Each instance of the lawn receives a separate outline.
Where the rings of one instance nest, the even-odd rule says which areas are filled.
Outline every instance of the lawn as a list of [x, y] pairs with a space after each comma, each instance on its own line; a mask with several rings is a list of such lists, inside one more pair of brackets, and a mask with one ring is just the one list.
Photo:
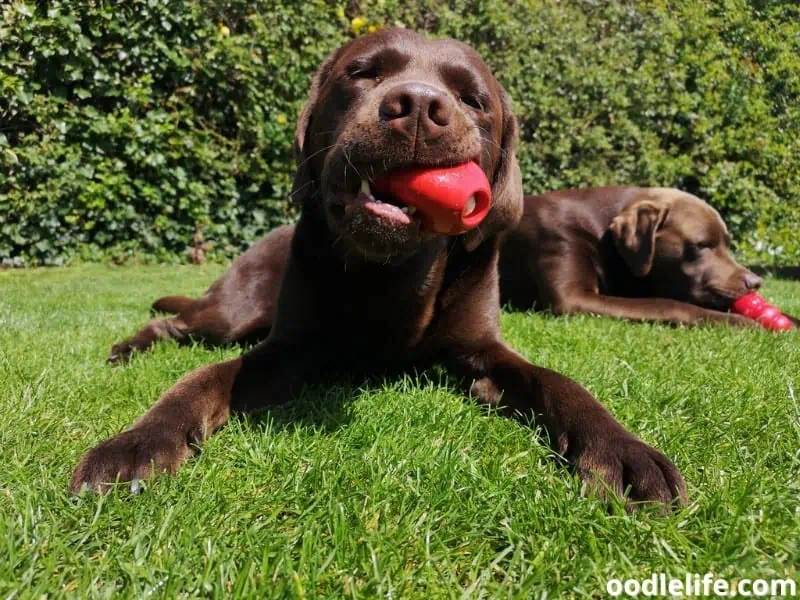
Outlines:
[[[123, 368], [103, 364], [110, 346], [146, 321], [150, 302], [162, 293], [200, 293], [222, 267], [85, 267], [0, 273], [0, 597], [98, 597], [171, 598], [233, 594], [280, 598], [603, 597], [607, 580], [711, 572], [726, 578], [800, 578], [800, 335], [712, 328], [678, 329], [585, 317], [560, 318], [522, 313], [503, 315], [505, 338], [532, 361], [570, 375], [591, 390], [625, 425], [672, 457], [687, 479], [690, 506], [668, 517], [623, 514], [582, 496], [578, 480], [554, 463], [535, 431], [484, 412], [458, 394], [442, 373], [308, 390], [299, 402], [252, 419], [236, 418], [175, 476], [149, 482], [145, 494], [69, 497], [66, 486], [72, 468], [87, 448], [127, 426], [184, 372], [239, 351], [162, 344]], [[769, 280], [763, 292], [787, 312], [800, 314], [800, 283]]]

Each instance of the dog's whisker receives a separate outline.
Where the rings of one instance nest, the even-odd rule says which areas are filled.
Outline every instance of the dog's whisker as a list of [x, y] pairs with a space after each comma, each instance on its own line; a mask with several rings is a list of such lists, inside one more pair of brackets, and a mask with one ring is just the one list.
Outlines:
[[308, 181], [294, 190], [290, 193], [290, 199], [294, 200], [294, 196], [304, 190], [308, 187], [314, 183], [314, 181]]
[[358, 177], [362, 179], [364, 178], [361, 175], [358, 170], [352, 162], [350, 158], [350, 156], [346, 148], [343, 147], [342, 150], [345, 157], [347, 161], [353, 169]]
[[320, 149], [307, 157], [297, 165], [297, 170], [304, 166], [309, 161], [315, 157], [319, 154], [328, 150], [335, 147], [338, 144], [332, 144], [328, 146]]
[[486, 133], [488, 137], [481, 136], [482, 139], [488, 143], [496, 147], [500, 152], [502, 157], [505, 159], [508, 155], [507, 150], [503, 148], [500, 144], [491, 139], [491, 134], [488, 130], [484, 128], [479, 125], [475, 125], [475, 128]]
[[330, 131], [325, 131], [316, 133], [314, 137], [319, 137], [323, 135], [327, 135], [329, 134], [336, 133], [336, 130], [328, 130]]

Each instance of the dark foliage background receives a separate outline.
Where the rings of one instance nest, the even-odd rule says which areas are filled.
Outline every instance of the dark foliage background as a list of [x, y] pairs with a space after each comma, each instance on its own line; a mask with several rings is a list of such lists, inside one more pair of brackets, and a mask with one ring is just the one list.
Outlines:
[[702, 196], [722, 211], [733, 230], [743, 259], [765, 263], [799, 263], [800, 251], [795, 232], [800, 231], [800, 7], [792, 0], [574, 0], [570, 1], [436, 0], [374, 0], [341, 4], [321, 1], [233, 0], [56, 0], [33, 2], [11, 1], [0, 7], [0, 265], [60, 264], [77, 259], [187, 260], [200, 246], [213, 258], [234, 256], [269, 229], [296, 216], [288, 200], [293, 168], [291, 151], [294, 123], [315, 67], [333, 47], [372, 28], [397, 24], [470, 42], [485, 57], [514, 99], [522, 130], [521, 160], [528, 193], [562, 187], [623, 183], [677, 186]]

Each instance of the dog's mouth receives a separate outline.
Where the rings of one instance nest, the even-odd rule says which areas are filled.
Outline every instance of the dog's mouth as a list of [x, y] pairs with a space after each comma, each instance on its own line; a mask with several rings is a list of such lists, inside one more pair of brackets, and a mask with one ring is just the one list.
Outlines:
[[414, 226], [436, 234], [449, 235], [458, 235], [478, 226], [488, 214], [491, 207], [491, 186], [485, 172], [474, 159], [443, 165], [405, 165], [373, 176], [368, 179], [363, 177], [345, 183], [345, 190], [328, 194], [328, 207], [334, 219], [344, 219], [354, 212], [362, 210], [395, 226], [402, 227]]
[[348, 169], [342, 168], [338, 177], [329, 175], [325, 179], [331, 184], [324, 195], [324, 205], [329, 225], [337, 236], [338, 243], [345, 243], [346, 251], [355, 250], [371, 260], [385, 260], [389, 257], [413, 254], [421, 244], [444, 235], [455, 236], [477, 226], [488, 213], [491, 206], [491, 187], [484, 171], [474, 157], [466, 160], [433, 162], [429, 164], [412, 163], [392, 164], [391, 168], [378, 171], [371, 165], [347, 163]]
[[346, 257], [352, 256], [353, 252], [372, 262], [383, 262], [413, 255], [424, 242], [433, 239], [436, 235], [424, 229], [420, 213], [391, 194], [377, 191], [370, 180], [358, 176], [344, 181], [337, 181], [339, 187], [328, 191], [324, 202], [328, 223], [336, 238], [335, 246], [340, 247]]
[[703, 293], [697, 304], [705, 308], [726, 312], [730, 310], [733, 304], [740, 296], [744, 295], [745, 291], [737, 292], [732, 290], [712, 289], [706, 289]]
[[372, 189], [376, 186], [366, 179], [361, 179], [358, 190], [354, 192], [341, 192], [332, 196], [329, 202], [329, 209], [335, 219], [342, 220], [351, 217], [357, 212], [362, 211], [392, 227], [422, 229], [422, 220], [417, 208], [406, 204], [390, 194]]

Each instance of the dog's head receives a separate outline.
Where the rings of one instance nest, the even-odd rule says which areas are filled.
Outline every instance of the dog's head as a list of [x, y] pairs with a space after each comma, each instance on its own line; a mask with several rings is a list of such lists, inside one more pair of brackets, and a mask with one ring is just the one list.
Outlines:
[[716, 210], [695, 196], [673, 189], [654, 188], [645, 190], [630, 202], [612, 222], [610, 229], [618, 250], [635, 276], [648, 279], [651, 291], [658, 296], [670, 298], [717, 310], [728, 310], [735, 299], [760, 287], [761, 279], [734, 260], [730, 252], [730, 236], [724, 222]]
[[517, 127], [506, 93], [474, 50], [462, 43], [446, 39], [430, 40], [405, 29], [389, 29], [351, 41], [328, 56], [313, 79], [309, 99], [299, 118], [296, 140], [297, 171], [293, 194], [307, 210], [320, 211], [334, 235], [347, 252], [357, 252], [368, 260], [383, 261], [409, 256], [436, 235], [422, 227], [420, 218], [396, 199], [375, 193], [368, 185], [378, 176], [409, 167], [440, 167], [475, 161], [483, 170], [492, 186], [492, 210], [480, 226], [462, 236], [469, 251], [501, 230], [515, 225], [522, 213], [521, 177], [515, 154]]

